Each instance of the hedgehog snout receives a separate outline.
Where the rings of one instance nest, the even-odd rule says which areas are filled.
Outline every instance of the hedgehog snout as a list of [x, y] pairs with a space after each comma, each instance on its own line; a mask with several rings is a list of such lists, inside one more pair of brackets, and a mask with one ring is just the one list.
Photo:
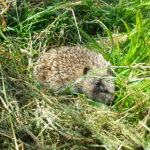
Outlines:
[[114, 99], [112, 98], [111, 98], [107, 100], [107, 105], [109, 105], [113, 104]]

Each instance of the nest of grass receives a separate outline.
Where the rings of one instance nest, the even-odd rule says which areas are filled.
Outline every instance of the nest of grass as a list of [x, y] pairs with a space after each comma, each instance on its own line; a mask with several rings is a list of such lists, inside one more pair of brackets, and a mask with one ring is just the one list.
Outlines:
[[0, 147], [11, 149], [20, 149], [18, 148], [27, 149], [73, 149], [97, 149], [116, 150], [114, 149], [127, 150], [137, 149], [139, 148], [143, 149], [144, 145], [140, 134], [136, 132], [135, 128], [127, 124], [123, 124], [124, 120], [119, 118], [118, 113], [114, 112], [109, 108], [104, 106], [98, 107], [90, 105], [87, 101], [82, 98], [68, 98], [68, 96], [53, 96], [43, 90], [37, 89], [31, 76], [31, 79], [24, 75], [26, 71], [20, 68], [22, 68], [21, 64], [16, 67], [16, 69], [13, 69], [13, 66], [19, 64], [19, 59], [15, 58], [11, 53], [7, 53], [2, 51], [0, 54], [1, 64], [1, 70], [0, 74], [1, 80], [0, 85], [1, 89], [0, 90], [1, 94], [0, 98], [1, 102], [1, 118], [0, 123], [1, 127], [0, 134], [0, 141], [4, 141], [6, 142], [1, 142]]

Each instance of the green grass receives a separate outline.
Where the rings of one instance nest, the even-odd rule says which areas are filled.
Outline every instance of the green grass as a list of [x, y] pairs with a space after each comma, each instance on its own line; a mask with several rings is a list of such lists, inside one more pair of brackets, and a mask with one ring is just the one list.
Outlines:
[[[41, 149], [45, 150], [58, 149], [101, 149], [115, 150], [122, 145], [122, 149], [136, 149], [142, 146], [146, 150], [150, 148], [150, 140], [149, 136], [150, 128], [150, 79], [149, 75], [150, 47], [150, 2], [147, 0], [118, 0], [114, 1], [106, 0], [101, 1], [97, 0], [67, 1], [61, 1], [57, 0], [53, 1], [47, 1], [47, 3], [31, 3], [24, 0], [16, 6], [12, 6], [2, 14], [6, 22], [6, 32], [3, 32], [3, 27], [1, 24], [0, 33], [0, 106], [1, 110], [0, 119], [0, 145], [1, 149], [30, 149]], [[86, 99], [85, 95], [81, 94], [76, 97], [72, 96], [70, 97], [63, 95], [53, 95], [45, 90], [41, 86], [37, 84], [32, 75], [33, 65], [42, 52], [48, 51], [51, 48], [60, 46], [63, 45], [82, 45], [100, 52], [113, 66], [111, 69], [115, 78], [116, 87], [115, 98], [115, 105], [103, 108], [100, 104]], [[76, 102], [67, 102], [71, 98]], [[2, 11], [5, 9], [1, 2]]]

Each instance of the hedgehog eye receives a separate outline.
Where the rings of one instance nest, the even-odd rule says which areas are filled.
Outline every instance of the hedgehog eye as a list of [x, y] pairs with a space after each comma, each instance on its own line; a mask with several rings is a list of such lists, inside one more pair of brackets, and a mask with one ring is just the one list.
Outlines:
[[102, 81], [96, 81], [95, 84], [96, 86], [100, 86], [101, 82]]

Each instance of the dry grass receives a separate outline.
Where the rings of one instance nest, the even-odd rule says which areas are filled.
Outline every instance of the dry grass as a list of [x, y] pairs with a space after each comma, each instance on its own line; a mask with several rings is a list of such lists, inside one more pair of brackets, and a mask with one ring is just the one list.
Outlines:
[[[136, 131], [135, 127], [128, 124], [124, 124], [126, 116], [126, 114], [118, 116], [118, 113], [105, 106], [98, 107], [90, 105], [85, 99], [81, 98], [70, 98], [66, 96], [52, 96], [49, 94], [44, 94], [44, 90], [38, 90], [33, 84], [32, 86], [33, 80], [28, 80], [22, 78], [24, 73], [20, 72], [15, 72], [9, 68], [7, 61], [1, 63], [1, 98], [1, 118], [0, 125], [1, 123], [0, 138], [1, 142], [5, 137], [5, 142], [1, 144], [1, 147], [19, 149], [57, 149], [61, 148], [68, 149], [98, 149], [102, 148], [107, 149], [136, 149], [143, 146], [142, 136]], [[15, 59], [11, 55], [8, 60]], [[7, 144], [12, 140], [11, 145]], [[22, 79], [17, 76], [19, 75]]]

